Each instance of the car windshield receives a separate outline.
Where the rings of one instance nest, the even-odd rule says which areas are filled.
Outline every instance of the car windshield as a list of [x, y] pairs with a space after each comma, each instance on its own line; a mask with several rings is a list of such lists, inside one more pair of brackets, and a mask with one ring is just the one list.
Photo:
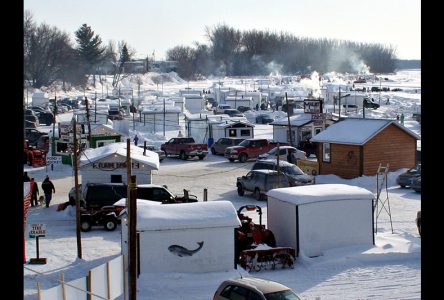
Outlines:
[[280, 291], [266, 294], [264, 295], [267, 300], [301, 300], [293, 291], [289, 290], [283, 290], [285, 291]]
[[298, 167], [294, 165], [292, 166], [287, 166], [281, 167], [281, 171], [287, 174], [292, 175], [302, 175], [304, 174], [302, 170]]
[[240, 146], [248, 147], [249, 146], [252, 144], [252, 141], [248, 140], [246, 140], [242, 141], [239, 145]]

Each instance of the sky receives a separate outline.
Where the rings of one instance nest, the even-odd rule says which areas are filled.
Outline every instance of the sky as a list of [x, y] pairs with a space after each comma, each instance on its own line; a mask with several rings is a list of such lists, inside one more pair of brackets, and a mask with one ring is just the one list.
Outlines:
[[101, 37], [103, 42], [124, 40], [135, 50], [137, 58], [153, 57], [157, 60], [165, 58], [167, 50], [180, 45], [193, 47], [195, 42], [202, 44], [208, 43], [205, 29], [224, 24], [242, 31], [255, 29], [273, 32], [286, 32], [298, 37], [335, 39], [369, 43], [378, 43], [396, 48], [396, 56], [401, 59], [421, 59], [421, 0], [380, 0], [366, 1], [344, 0], [331, 1], [325, 0], [276, 0], [272, 1], [260, 0], [245, 0], [241, 1], [231, 0], [218, 1], [214, 0], [194, 0], [190, 1], [176, 0], [151, 1], [137, 0], [120, 1], [116, 0], [24, 0], [24, 9], [32, 12], [35, 20], [39, 24], [43, 22], [70, 33], [74, 42], [74, 33], [84, 23], [91, 26], [92, 30]]
[[[378, 223], [378, 232], [375, 236], [375, 246], [363, 245], [342, 247], [326, 250], [320, 257], [308, 257], [302, 254], [296, 260], [294, 269], [270, 270], [248, 273], [240, 267], [226, 272], [192, 273], [142, 273], [138, 280], [137, 299], [206, 300], [211, 299], [219, 284], [226, 279], [240, 276], [253, 276], [277, 281], [290, 287], [306, 300], [323, 299], [421, 299], [421, 241], [415, 224], [416, 212], [421, 209], [421, 194], [396, 185], [396, 177], [407, 169], [401, 169], [388, 173], [387, 190], [382, 192], [383, 199], [388, 196], [393, 222], [393, 234], [387, 213], [382, 211]], [[74, 183], [72, 167], [65, 165], [56, 165], [53, 171], [44, 167], [32, 168], [24, 164], [24, 170], [40, 184], [48, 174], [57, 189], [49, 208], [33, 207], [28, 210], [27, 224], [46, 224], [46, 236], [40, 239], [40, 257], [47, 257], [47, 265], [24, 264], [24, 300], [37, 300], [36, 282], [44, 291], [57, 286], [61, 274], [69, 281], [85, 277], [88, 271], [113, 259], [121, 253], [121, 225], [114, 231], [108, 232], [97, 226], [89, 232], [82, 232], [82, 259], [77, 259], [77, 251], [74, 212], [72, 208], [60, 212], [56, 210], [58, 204], [66, 202], [68, 193]], [[154, 184], [166, 184], [169, 190], [178, 194], [187, 189], [201, 200], [203, 189], [208, 187], [208, 201], [229, 200], [237, 210], [241, 205], [252, 204], [262, 206], [262, 224], [268, 223], [267, 201], [257, 201], [250, 195], [238, 196], [235, 185], [237, 176], [245, 175], [252, 166], [251, 162], [243, 164], [228, 162], [225, 157], [209, 154], [204, 160], [186, 161], [168, 157], [160, 163], [159, 171], [154, 171], [152, 179]], [[411, 84], [420, 85], [421, 71], [416, 70], [384, 75], [393, 85], [406, 87], [404, 92], [384, 92], [383, 97], [390, 96], [390, 104], [383, 103], [378, 110], [368, 110], [365, 116], [373, 118], [393, 118], [401, 109], [406, 113], [405, 126], [420, 135], [421, 125], [412, 119], [411, 113], [414, 106], [421, 101], [420, 95], [411, 88]], [[348, 180], [332, 175], [317, 175], [316, 184], [335, 183], [348, 184], [364, 188], [376, 194], [376, 176], [364, 176]], [[139, 124], [135, 127], [141, 143], [146, 140], [149, 145], [163, 142], [178, 135], [177, 127], [167, 129], [166, 136], [162, 136], [162, 132], [155, 133]], [[272, 138], [272, 125], [255, 124], [255, 138]], [[36, 258], [36, 240], [25, 234], [27, 259]], [[177, 91], [184, 87], [184, 83], [169, 82], [164, 86], [168, 92]], [[189, 83], [192, 88], [208, 88], [212, 85], [207, 81]], [[142, 86], [146, 89], [155, 89], [155, 85], [147, 79]], [[58, 120], [71, 120], [72, 113], [58, 115]], [[254, 120], [255, 111], [245, 115], [250, 120]], [[206, 215], [201, 218], [211, 223], [212, 215]], [[258, 223], [258, 215], [252, 214], [253, 221]], [[185, 126], [183, 119], [180, 126]], [[131, 136], [135, 133], [130, 129]]]

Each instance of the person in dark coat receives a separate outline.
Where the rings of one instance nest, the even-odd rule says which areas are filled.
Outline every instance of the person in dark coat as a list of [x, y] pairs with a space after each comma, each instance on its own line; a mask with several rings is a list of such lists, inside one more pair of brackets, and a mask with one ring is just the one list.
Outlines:
[[30, 178], [27, 173], [28, 172], [24, 172], [23, 178], [23, 182], [30, 182]]
[[42, 183], [41, 186], [43, 191], [45, 195], [45, 199], [46, 207], [49, 207], [50, 202], [52, 198], [52, 193], [55, 193], [55, 188], [52, 182], [50, 181], [49, 176], [46, 176], [46, 177]]
[[138, 134], [136, 134], [133, 140], [134, 141], [134, 145], [137, 146], [138, 145], [138, 141], [139, 139], [137, 135]]
[[38, 185], [35, 181], [34, 178], [32, 178], [30, 179], [32, 192], [31, 197], [31, 206], [34, 207], [34, 206], [38, 206], [38, 202], [37, 199], [39, 194], [39, 190]]

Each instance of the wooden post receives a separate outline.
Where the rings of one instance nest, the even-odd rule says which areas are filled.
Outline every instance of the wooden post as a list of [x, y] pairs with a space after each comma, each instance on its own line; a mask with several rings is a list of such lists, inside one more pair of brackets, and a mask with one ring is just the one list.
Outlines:
[[87, 300], [92, 300], [92, 293], [91, 289], [92, 283], [92, 274], [91, 270], [88, 271], [88, 275], [87, 279], [88, 277], [87, 288], [88, 291], [87, 296]]
[[64, 275], [65, 274], [61, 273], [61, 282], [62, 294], [63, 300], [66, 300], [66, 291], [65, 286]]
[[130, 222], [129, 231], [129, 300], [136, 300], [137, 292], [137, 234], [136, 230], [137, 226], [137, 207], [136, 203], [137, 197], [136, 176], [132, 174], [130, 184], [128, 185], [130, 190], [129, 211], [129, 218]]
[[110, 282], [110, 274], [109, 265], [109, 261], [107, 261], [106, 264], [106, 269], [107, 285], [107, 299], [111, 299]]
[[205, 202], [209, 201], [207, 200], [208, 190], [207, 188], [206, 188], [204, 189], [203, 200]]
[[78, 173], [78, 168], [77, 145], [77, 140], [76, 121], [74, 116], [72, 120], [73, 126], [74, 137], [73, 144], [74, 142], [73, 157], [74, 175], [75, 179], [76, 201], [76, 228], [77, 244], [77, 248], [78, 258], [82, 258], [81, 240], [80, 219], [80, 194], [79, 190]]
[[285, 95], [287, 107], [287, 116], [288, 120], [289, 136], [290, 146], [293, 146], [291, 125], [290, 118], [290, 109], [287, 95], [287, 91], [285, 94]]
[[88, 139], [90, 147], [91, 147], [91, 137], [92, 139], [91, 132], [90, 115], [88, 99], [85, 96], [86, 113], [87, 124], [88, 130]]
[[36, 283], [37, 291], [38, 300], [42, 300], [41, 297], [41, 290], [39, 282]]

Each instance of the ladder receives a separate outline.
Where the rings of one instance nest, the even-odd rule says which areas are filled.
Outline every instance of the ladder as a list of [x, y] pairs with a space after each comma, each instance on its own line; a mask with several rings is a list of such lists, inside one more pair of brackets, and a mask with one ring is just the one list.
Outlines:
[[[387, 182], [388, 180], [387, 175], [389, 171], [389, 164], [384, 166], [380, 163], [377, 170], [376, 179], [376, 199], [374, 209], [374, 213], [376, 214], [375, 229], [375, 233], [377, 233], [378, 220], [379, 216], [383, 210], [388, 214], [390, 221], [391, 228], [392, 234], [394, 233], [391, 215], [390, 204], [389, 199]], [[383, 200], [382, 192], [385, 186], [386, 196]]]

